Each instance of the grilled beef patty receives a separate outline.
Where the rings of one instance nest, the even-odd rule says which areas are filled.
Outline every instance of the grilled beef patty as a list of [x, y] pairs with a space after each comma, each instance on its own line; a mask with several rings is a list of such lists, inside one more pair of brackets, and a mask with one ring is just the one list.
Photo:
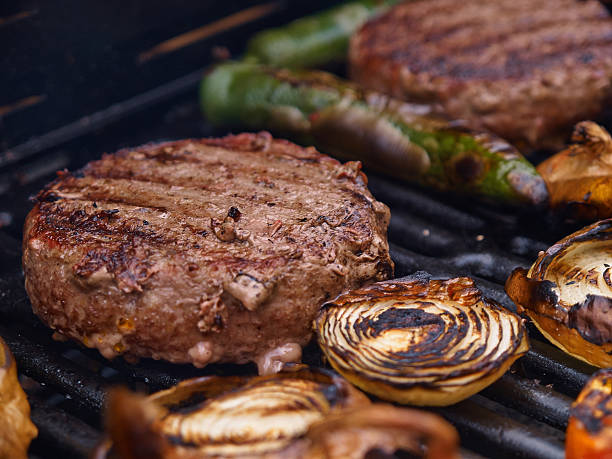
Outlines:
[[365, 86], [408, 100], [437, 103], [451, 118], [464, 119], [473, 127], [489, 129], [525, 150], [536, 148], [559, 148], [568, 137], [574, 122], [595, 117], [612, 98], [612, 20], [605, 8], [597, 0], [469, 0], [458, 2], [451, 0], [422, 0], [403, 2], [380, 17], [364, 25], [352, 38], [350, 50], [351, 76]]
[[261, 133], [230, 136], [219, 139], [189, 140], [137, 147], [109, 154], [73, 174], [63, 172], [39, 194], [37, 203], [26, 219], [23, 252], [26, 288], [36, 314], [58, 333], [98, 349], [104, 356], [149, 357], [180, 363], [190, 362], [199, 367], [212, 362], [258, 362], [261, 373], [278, 370], [282, 361], [299, 360], [301, 347], [311, 339], [311, 322], [322, 303], [347, 289], [392, 276], [386, 233], [390, 215], [388, 207], [372, 198], [358, 162], [341, 163], [316, 151]]

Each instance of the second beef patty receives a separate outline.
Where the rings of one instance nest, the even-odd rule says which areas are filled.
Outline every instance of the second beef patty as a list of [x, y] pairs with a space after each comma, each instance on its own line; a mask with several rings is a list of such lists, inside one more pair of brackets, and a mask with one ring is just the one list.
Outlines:
[[366, 86], [408, 100], [437, 103], [452, 118], [465, 119], [471, 127], [488, 129], [525, 150], [536, 148], [559, 148], [569, 137], [573, 123], [597, 116], [612, 99], [612, 20], [603, 5], [595, 0], [467, 0], [459, 2], [452, 0], [418, 0], [400, 3], [387, 13], [363, 26], [353, 37], [350, 50], [351, 76]]

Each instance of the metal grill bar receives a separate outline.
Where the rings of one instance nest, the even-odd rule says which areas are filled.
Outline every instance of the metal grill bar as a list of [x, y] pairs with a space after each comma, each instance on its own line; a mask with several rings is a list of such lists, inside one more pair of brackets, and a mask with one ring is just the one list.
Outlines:
[[508, 373], [497, 382], [481, 392], [482, 395], [520, 412], [559, 429], [566, 430], [572, 398], [555, 391], [550, 387], [544, 386], [530, 379], [521, 377], [514, 374]]
[[531, 345], [531, 349], [525, 357], [521, 361], [523, 366], [528, 374], [536, 375], [543, 384], [552, 384], [558, 390], [565, 393], [574, 399], [578, 394], [596, 368], [575, 359], [556, 348], [546, 343], [532, 340]]
[[563, 442], [555, 436], [541, 430], [536, 427], [527, 426], [488, 408], [478, 403], [478, 396], [444, 409], [439, 412], [456, 426], [464, 443], [468, 446], [490, 457], [502, 458], [507, 457], [541, 458], [560, 459], [564, 458]]
[[102, 437], [101, 433], [82, 421], [78, 418], [67, 413], [66, 411], [49, 406], [44, 400], [30, 395], [29, 399], [31, 406], [31, 419], [36, 425], [39, 431], [38, 437], [33, 444], [31, 449], [38, 452], [44, 457], [50, 457], [49, 451], [56, 453], [55, 457], [72, 457], [79, 458], [87, 457]]
[[0, 330], [0, 335], [4, 338], [14, 355], [20, 371], [32, 378], [55, 388], [63, 394], [68, 395], [78, 407], [94, 416], [98, 416], [104, 404], [104, 381], [90, 374], [69, 360], [61, 356], [51, 340], [44, 343], [35, 341], [33, 336], [22, 333], [16, 334], [2, 326]]

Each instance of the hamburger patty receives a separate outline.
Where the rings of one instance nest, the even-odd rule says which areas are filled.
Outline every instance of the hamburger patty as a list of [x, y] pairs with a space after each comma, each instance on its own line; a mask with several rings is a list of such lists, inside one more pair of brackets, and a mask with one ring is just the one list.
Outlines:
[[350, 288], [391, 277], [393, 269], [385, 236], [390, 216], [388, 207], [372, 198], [358, 162], [341, 163], [311, 148], [302, 148], [264, 133], [244, 134], [217, 139], [185, 140], [122, 150], [91, 163], [75, 174], [65, 172], [38, 194], [37, 203], [25, 221], [23, 261], [26, 288], [36, 314], [58, 333], [98, 349], [104, 356], [149, 357], [180, 363], [190, 362], [199, 367], [212, 362], [257, 362], [261, 373], [279, 370], [281, 361], [296, 361], [311, 336], [311, 323], [321, 303]]
[[597, 116], [612, 98], [612, 21], [605, 7], [595, 0], [468, 0], [461, 2], [450, 0], [422, 0], [405, 2], [366, 24], [352, 37], [350, 52], [351, 76], [365, 86], [408, 100], [437, 103], [452, 118], [466, 120], [471, 127], [489, 129], [523, 149], [542, 148], [559, 148], [568, 137], [575, 122]]

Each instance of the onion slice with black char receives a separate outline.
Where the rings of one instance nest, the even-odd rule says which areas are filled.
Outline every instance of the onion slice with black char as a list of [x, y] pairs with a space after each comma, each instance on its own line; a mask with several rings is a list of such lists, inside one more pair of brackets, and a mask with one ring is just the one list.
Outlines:
[[453, 404], [478, 392], [501, 376], [515, 360], [528, 350], [528, 340], [522, 319], [483, 296], [470, 278], [457, 278], [446, 280], [432, 280], [427, 276], [417, 275], [411, 277], [378, 283], [343, 294], [323, 306], [315, 322], [319, 343], [331, 365], [356, 386], [381, 398], [407, 404], [441, 406]]
[[604, 368], [612, 366], [612, 218], [588, 226], [568, 236], [541, 253], [529, 270], [516, 268], [506, 282], [506, 292], [519, 308], [519, 312], [527, 314], [546, 338], [566, 352], [593, 365]]
[[113, 457], [111, 450], [120, 457], [127, 459], [162, 458], [264, 458], [315, 459], [364, 458], [371, 450], [390, 454], [397, 450], [408, 451], [436, 459], [457, 458], [458, 436], [453, 427], [436, 415], [379, 404], [374, 405], [363, 395], [342, 378], [326, 370], [304, 368], [295, 372], [250, 378], [244, 377], [206, 377], [185, 381], [174, 387], [146, 398], [118, 388], [110, 394], [107, 415], [107, 425], [113, 444], [108, 440], [96, 450], [95, 458]]
[[566, 436], [566, 459], [601, 458], [607, 458], [612, 457], [612, 369], [604, 369], [594, 374], [587, 383], [572, 406]]
[[6, 343], [0, 337], [0, 457], [18, 459], [27, 457], [27, 450], [32, 439], [37, 436], [37, 429], [30, 419], [30, 408], [25, 394], [18, 381], [15, 361]]

